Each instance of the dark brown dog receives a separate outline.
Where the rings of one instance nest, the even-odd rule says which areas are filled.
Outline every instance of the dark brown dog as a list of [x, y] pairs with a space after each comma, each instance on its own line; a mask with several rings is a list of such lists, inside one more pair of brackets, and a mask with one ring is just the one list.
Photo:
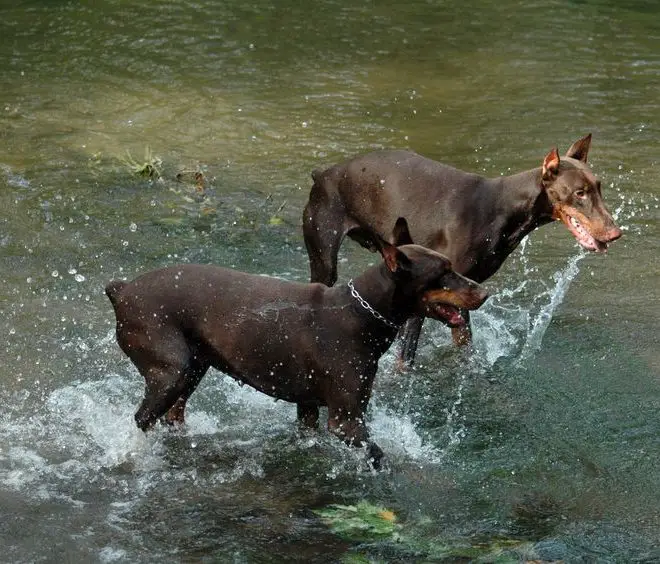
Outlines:
[[[310, 262], [311, 281], [333, 286], [337, 278], [337, 257], [340, 246], [346, 234], [373, 251], [372, 232], [393, 244], [398, 244], [394, 230], [396, 219], [405, 216], [414, 242], [447, 255], [456, 271], [478, 282], [482, 282], [492, 276], [525, 236], [539, 226], [559, 218], [585, 249], [604, 252], [608, 243], [620, 237], [621, 233], [603, 203], [600, 183], [586, 164], [592, 136], [588, 135], [575, 143], [561, 160], [555, 148], [546, 156], [541, 167], [511, 176], [489, 179], [453, 168], [408, 151], [378, 151], [312, 174], [314, 182], [303, 216], [303, 231]], [[412, 365], [423, 318], [413, 318], [407, 323], [401, 359]], [[468, 312], [464, 312], [465, 324], [452, 330], [454, 341], [459, 345], [471, 341]]]
[[117, 342], [145, 378], [145, 397], [135, 416], [137, 425], [145, 431], [163, 416], [168, 423], [183, 423], [186, 402], [210, 366], [273, 397], [297, 403], [299, 421], [308, 426], [317, 426], [320, 405], [328, 407], [328, 429], [346, 442], [357, 446], [368, 445], [368, 454], [377, 468], [383, 451], [369, 440], [364, 418], [380, 356], [391, 346], [400, 325], [412, 315], [425, 315], [455, 326], [464, 323], [459, 310], [477, 309], [488, 296], [476, 283], [454, 272], [448, 260], [440, 254], [416, 245], [395, 246], [382, 242], [383, 263], [367, 270], [352, 285], [330, 288], [324, 285], [296, 283], [205, 265], [179, 265], [147, 273], [131, 282], [113, 281], [105, 288], [117, 315]]

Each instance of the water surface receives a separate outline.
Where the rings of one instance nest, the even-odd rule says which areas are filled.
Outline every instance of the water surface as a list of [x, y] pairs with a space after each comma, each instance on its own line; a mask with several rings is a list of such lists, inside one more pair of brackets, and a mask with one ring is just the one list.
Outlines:
[[[0, 391], [0, 541], [6, 561], [141, 561], [328, 562], [357, 555], [394, 562], [441, 560], [432, 542], [468, 546], [500, 539], [527, 541], [528, 558], [588, 562], [657, 561], [660, 532], [659, 457], [660, 357], [658, 342], [660, 221], [659, 165], [660, 7], [648, 2], [575, 1], [482, 3], [475, 0], [363, 4], [338, 0], [323, 3], [154, 0], [134, 3], [116, 0], [100, 4], [28, 1], [0, 9], [0, 281], [2, 380]], [[115, 345], [113, 312], [102, 290], [107, 280], [182, 261], [213, 263], [299, 280], [309, 276], [299, 223], [313, 169], [374, 148], [406, 147], [464, 169], [494, 176], [536, 167], [555, 144], [563, 151], [588, 131], [595, 135], [590, 160], [624, 235], [605, 256], [583, 254], [562, 225], [548, 225], [530, 236], [488, 285], [494, 296], [475, 317], [475, 352], [454, 351], [445, 328], [426, 325], [417, 369], [407, 377], [393, 374], [391, 353], [383, 358], [369, 417], [373, 435], [388, 455], [388, 470], [376, 475], [364, 470], [362, 458], [323, 433], [299, 434], [294, 407], [240, 387], [222, 373], [210, 372], [191, 401], [188, 427], [180, 433], [139, 433], [131, 418], [141, 398], [142, 380]], [[333, 503], [352, 504], [362, 500], [392, 509], [406, 531], [422, 539], [417, 553], [387, 540], [366, 544], [336, 536], [312, 511]], [[341, 253], [340, 283], [379, 259], [348, 243]], [[139, 178], [129, 171], [127, 153], [140, 162], [147, 148], [162, 160], [160, 181]], [[190, 178], [198, 170], [207, 180], [202, 193]]]

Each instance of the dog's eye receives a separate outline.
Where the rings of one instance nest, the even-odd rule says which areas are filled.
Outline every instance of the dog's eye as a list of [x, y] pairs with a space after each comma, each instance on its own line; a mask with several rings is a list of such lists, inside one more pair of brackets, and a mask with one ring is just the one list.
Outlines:
[[584, 189], [580, 189], [574, 192], [575, 196], [580, 199], [585, 199], [587, 195], [586, 191]]

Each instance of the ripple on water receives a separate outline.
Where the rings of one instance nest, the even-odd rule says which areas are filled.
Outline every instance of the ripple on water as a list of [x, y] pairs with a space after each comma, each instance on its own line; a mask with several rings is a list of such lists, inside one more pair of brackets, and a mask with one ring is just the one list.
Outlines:
[[29, 180], [20, 175], [15, 173], [8, 165], [0, 163], [0, 170], [4, 173], [8, 185], [18, 188], [28, 188], [30, 184]]

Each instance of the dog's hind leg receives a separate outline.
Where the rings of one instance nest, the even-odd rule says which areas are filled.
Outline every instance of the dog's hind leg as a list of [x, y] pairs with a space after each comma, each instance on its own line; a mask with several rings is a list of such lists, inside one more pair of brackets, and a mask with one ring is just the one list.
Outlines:
[[182, 422], [185, 403], [198, 384], [209, 365], [196, 359], [184, 336], [177, 329], [160, 327], [155, 332], [140, 326], [134, 327], [125, 324], [118, 336], [119, 343], [145, 379], [145, 396], [135, 416], [137, 426], [145, 432], [159, 419], [171, 410], [165, 420], [173, 422]]
[[310, 262], [311, 282], [319, 282], [331, 287], [337, 281], [337, 266], [338, 252], [346, 232], [344, 223], [345, 211], [338, 194], [327, 190], [322, 184], [323, 180], [321, 179], [314, 183], [310, 193], [310, 197], [303, 213], [303, 235]]
[[145, 379], [145, 393], [144, 398], [135, 415], [136, 424], [141, 430], [146, 431], [154, 425], [156, 421], [172, 408], [185, 391], [185, 367], [169, 365], [154, 365], [145, 369], [141, 367], [140, 371]]
[[193, 361], [189, 367], [185, 371], [184, 378], [186, 382], [186, 386], [184, 392], [179, 397], [173, 405], [162, 418], [163, 422], [169, 425], [174, 425], [179, 426], [184, 424], [185, 420], [184, 414], [187, 401], [198, 385], [208, 368], [200, 363]]

